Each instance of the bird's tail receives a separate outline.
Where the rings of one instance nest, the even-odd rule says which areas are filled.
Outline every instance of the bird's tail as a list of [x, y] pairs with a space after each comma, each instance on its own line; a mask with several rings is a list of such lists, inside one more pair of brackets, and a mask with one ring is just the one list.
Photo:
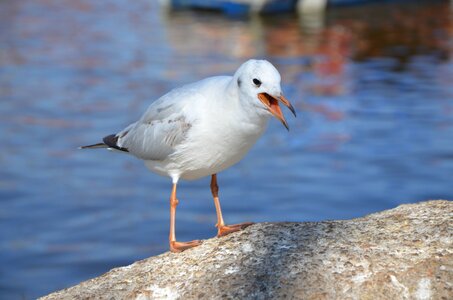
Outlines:
[[96, 144], [88, 145], [79, 147], [79, 149], [88, 149], [105, 148], [109, 148], [109, 146], [104, 143], [98, 143]]
[[79, 147], [79, 149], [89, 149], [104, 148], [108, 148], [108, 150], [118, 150], [124, 152], [129, 152], [127, 148], [121, 147], [117, 145], [118, 139], [118, 135], [112, 134], [103, 138], [103, 142], [95, 144], [84, 146]]

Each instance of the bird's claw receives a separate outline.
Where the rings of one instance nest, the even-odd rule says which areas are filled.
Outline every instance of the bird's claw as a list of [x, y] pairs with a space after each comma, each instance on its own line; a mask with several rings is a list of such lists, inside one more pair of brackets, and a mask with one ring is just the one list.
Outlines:
[[170, 241], [170, 251], [176, 253], [178, 253], [194, 247], [198, 246], [203, 243], [202, 242], [201, 240], [195, 240], [187, 242]]
[[217, 226], [218, 228], [218, 232], [217, 237], [220, 237], [225, 236], [231, 233], [242, 230], [249, 226], [255, 224], [251, 222], [244, 222], [246, 223], [242, 223], [230, 225]]

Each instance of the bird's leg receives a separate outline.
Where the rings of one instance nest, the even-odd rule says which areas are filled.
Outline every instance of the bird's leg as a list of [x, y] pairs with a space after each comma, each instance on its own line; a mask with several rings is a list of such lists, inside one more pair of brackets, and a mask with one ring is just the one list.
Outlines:
[[219, 199], [218, 194], [219, 188], [217, 182], [217, 178], [216, 174], [213, 174], [211, 180], [211, 185], [210, 183], [211, 190], [215, 205], [217, 216], [217, 222], [216, 227], [218, 228], [218, 232], [217, 237], [219, 237], [227, 235], [233, 232], [235, 232], [243, 229], [253, 224], [254, 223], [248, 222], [231, 225], [225, 225], [223, 218]]
[[174, 183], [173, 186], [171, 195], [170, 200], [170, 233], [169, 237], [170, 251], [175, 252], [181, 252], [187, 249], [197, 246], [201, 244], [201, 240], [196, 240], [188, 242], [178, 242], [176, 241], [175, 230], [175, 223], [176, 207], [178, 203], [178, 201], [176, 197], [176, 183]]

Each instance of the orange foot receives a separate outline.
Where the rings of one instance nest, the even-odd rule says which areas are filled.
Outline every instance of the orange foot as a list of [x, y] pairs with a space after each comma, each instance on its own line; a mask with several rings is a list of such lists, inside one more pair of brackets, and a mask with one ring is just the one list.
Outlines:
[[176, 253], [178, 253], [194, 247], [198, 246], [203, 242], [200, 240], [193, 240], [195, 241], [185, 242], [170, 241], [170, 251]]
[[244, 222], [246, 223], [242, 223], [231, 225], [226, 225], [218, 227], [218, 232], [217, 237], [220, 237], [225, 236], [231, 233], [242, 230], [249, 226], [255, 224], [251, 222]]

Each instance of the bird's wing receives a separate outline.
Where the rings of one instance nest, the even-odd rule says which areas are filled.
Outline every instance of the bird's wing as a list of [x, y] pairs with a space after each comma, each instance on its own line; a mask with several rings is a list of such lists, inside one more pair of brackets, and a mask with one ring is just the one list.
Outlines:
[[132, 124], [116, 135], [118, 137], [117, 146], [125, 149], [136, 157], [146, 160], [163, 160], [169, 155], [175, 151], [175, 147], [181, 143], [186, 137], [188, 132], [195, 121], [185, 109], [190, 104], [200, 100], [203, 96], [193, 90], [189, 86], [174, 90], [163, 96], [152, 104], [138, 122]]

